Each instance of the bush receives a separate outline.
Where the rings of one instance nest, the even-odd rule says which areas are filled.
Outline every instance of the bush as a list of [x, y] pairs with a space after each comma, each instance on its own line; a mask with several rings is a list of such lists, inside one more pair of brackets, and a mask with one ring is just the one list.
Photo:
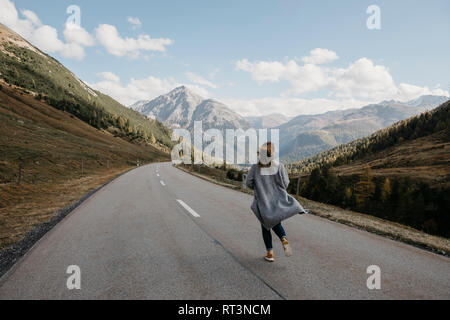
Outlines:
[[228, 169], [226, 175], [227, 179], [233, 180], [236, 181], [242, 181], [243, 177], [243, 172], [239, 170], [233, 169]]
[[235, 178], [233, 170], [228, 170], [226, 175], [227, 179], [234, 180], [235, 180]]

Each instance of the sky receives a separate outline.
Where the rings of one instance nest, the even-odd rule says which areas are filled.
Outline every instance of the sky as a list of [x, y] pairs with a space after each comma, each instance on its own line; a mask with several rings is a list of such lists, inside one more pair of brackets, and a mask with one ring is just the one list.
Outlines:
[[357, 107], [386, 100], [408, 101], [425, 94], [449, 95], [450, 47], [450, 0], [419, 1], [413, 0], [384, 1], [378, 0], [319, 1], [217, 0], [163, 1], [45, 0], [0, 0], [0, 22], [17, 32], [40, 49], [56, 58], [90, 86], [111, 96], [126, 105], [142, 100], [151, 100], [183, 84], [206, 98], [215, 98], [245, 117], [280, 113], [291, 116], [322, 113], [327, 111]]

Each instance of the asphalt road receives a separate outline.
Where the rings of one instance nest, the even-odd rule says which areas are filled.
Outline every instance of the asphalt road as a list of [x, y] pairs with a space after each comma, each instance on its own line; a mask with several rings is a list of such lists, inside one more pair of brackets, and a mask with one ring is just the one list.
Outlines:
[[[284, 223], [294, 254], [291, 258], [284, 257], [280, 243], [274, 239], [276, 262], [270, 263], [263, 261], [265, 250], [261, 235], [260, 225], [250, 210], [251, 196], [210, 183], [174, 168], [169, 164], [155, 164], [136, 169], [120, 177], [92, 196], [39, 241], [26, 256], [0, 280], [0, 299], [450, 299], [450, 259], [404, 244], [310, 215], [295, 216]], [[367, 286], [367, 266], [378, 265], [381, 271], [381, 290], [369, 290]], [[77, 265], [81, 271], [81, 290], [67, 288], [67, 267]]]

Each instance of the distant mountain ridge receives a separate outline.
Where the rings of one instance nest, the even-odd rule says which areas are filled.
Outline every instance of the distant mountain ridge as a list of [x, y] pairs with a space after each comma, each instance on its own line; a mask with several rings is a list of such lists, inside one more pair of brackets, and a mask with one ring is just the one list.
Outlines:
[[248, 117], [244, 118], [219, 101], [212, 99], [204, 99], [184, 86], [175, 89], [168, 93], [150, 101], [140, 101], [129, 107], [147, 116], [162, 122], [171, 128], [185, 128], [192, 131], [194, 121], [203, 121], [203, 128], [206, 130], [210, 128], [225, 129], [272, 128], [280, 130], [280, 158], [285, 162], [295, 162], [315, 155], [321, 152], [369, 135], [394, 123], [434, 108], [448, 100], [448, 97], [426, 95], [410, 101], [404, 102], [392, 100], [369, 105], [360, 108], [332, 111], [321, 114], [311, 115], [301, 115], [293, 118], [289, 118], [281, 114], [273, 114], [265, 116]]
[[398, 121], [406, 119], [423, 112], [435, 108], [450, 99], [448, 97], [440, 96], [422, 96], [417, 99], [403, 103], [396, 101], [384, 101], [377, 104], [369, 105], [359, 109], [351, 109], [327, 112], [327, 113], [315, 115], [301, 115], [276, 128], [280, 130], [280, 149], [281, 159], [287, 162], [295, 162], [315, 155], [323, 151], [369, 135]]
[[247, 129], [251, 127], [249, 123], [241, 116], [219, 101], [212, 99], [206, 99], [195, 93], [185, 86], [181, 86], [164, 95], [162, 95], [150, 101], [139, 101], [129, 107], [149, 117], [154, 118], [162, 122], [171, 128], [184, 128], [189, 130], [193, 129], [195, 121], [203, 121], [203, 129], [206, 130], [210, 128], [225, 129]]

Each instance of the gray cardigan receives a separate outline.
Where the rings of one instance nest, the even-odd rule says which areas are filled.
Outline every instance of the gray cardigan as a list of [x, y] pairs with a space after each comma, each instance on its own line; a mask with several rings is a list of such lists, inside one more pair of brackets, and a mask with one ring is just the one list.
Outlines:
[[246, 184], [250, 189], [254, 190], [254, 200], [251, 208], [254, 213], [261, 223], [267, 229], [271, 229], [283, 221], [297, 214], [301, 214], [306, 213], [304, 209], [298, 202], [298, 201], [288, 194], [286, 190], [290, 182], [284, 165], [274, 161], [271, 168], [260, 168], [257, 164], [252, 166], [249, 172], [246, 180]]

